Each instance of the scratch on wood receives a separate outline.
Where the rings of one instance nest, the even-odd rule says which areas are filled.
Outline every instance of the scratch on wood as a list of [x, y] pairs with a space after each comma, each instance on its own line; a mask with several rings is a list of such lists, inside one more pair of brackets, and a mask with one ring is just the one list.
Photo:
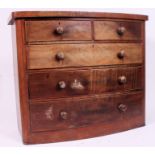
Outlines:
[[45, 115], [47, 119], [52, 120], [54, 119], [53, 108], [53, 106], [51, 106], [45, 111]]

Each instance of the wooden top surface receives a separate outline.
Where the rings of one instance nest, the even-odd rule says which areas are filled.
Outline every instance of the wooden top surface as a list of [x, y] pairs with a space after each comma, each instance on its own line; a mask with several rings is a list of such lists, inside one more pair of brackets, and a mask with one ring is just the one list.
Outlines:
[[112, 13], [98, 12], [89, 12], [73, 11], [18, 11], [16, 12], [12, 12], [11, 19], [10, 17], [9, 24], [13, 24], [16, 19], [34, 18], [41, 18], [46, 17], [44, 18], [57, 17], [73, 17], [94, 18], [106, 18], [117, 19], [121, 19], [138, 20], [142, 20], [140, 21], [148, 20], [148, 16], [144, 15], [132, 14], [116, 13]]

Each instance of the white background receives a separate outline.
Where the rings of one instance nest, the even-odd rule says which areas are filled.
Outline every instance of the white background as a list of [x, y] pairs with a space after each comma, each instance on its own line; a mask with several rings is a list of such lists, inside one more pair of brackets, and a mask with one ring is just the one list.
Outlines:
[[[51, 144], [35, 145], [38, 146], [155, 146], [155, 105], [154, 101], [155, 91], [155, 35], [155, 9], [121, 9], [81, 9], [83, 10], [108, 12], [131, 13], [145, 14], [149, 16], [149, 20], [146, 24], [146, 126], [141, 128], [132, 130], [125, 132], [120, 133], [106, 136], [102, 137], [88, 139], [68, 142], [55, 143]], [[13, 56], [11, 32], [11, 26], [7, 25], [8, 21], [8, 17], [9, 17], [12, 11], [21, 10], [27, 10], [25, 9], [1, 9], [0, 12], [0, 102], [0, 146], [23, 146], [20, 134], [19, 135], [17, 124], [16, 108], [14, 88], [13, 65]], [[80, 9], [64, 9], [67, 10], [82, 10]], [[59, 8], [58, 10], [65, 10]], [[36, 9], [28, 9], [31, 10], [36, 10]], [[51, 10], [49, 9], [44, 9], [44, 10]], [[39, 10], [43, 10], [43, 9], [38, 9]]]

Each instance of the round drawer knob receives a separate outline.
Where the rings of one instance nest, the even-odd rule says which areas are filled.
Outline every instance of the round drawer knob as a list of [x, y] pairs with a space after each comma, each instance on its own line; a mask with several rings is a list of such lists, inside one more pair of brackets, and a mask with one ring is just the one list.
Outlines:
[[60, 81], [58, 84], [59, 88], [62, 89], [66, 88], [66, 83], [64, 81]]
[[127, 110], [127, 105], [123, 104], [120, 104], [118, 107], [118, 109], [122, 112], [126, 112]]
[[59, 26], [56, 28], [56, 33], [60, 35], [61, 35], [65, 32], [64, 31], [63, 27]]
[[122, 49], [122, 51], [120, 51], [117, 55], [119, 59], [123, 59], [125, 57], [125, 53]]
[[65, 57], [63, 52], [60, 52], [56, 54], [56, 59], [59, 61], [64, 60]]
[[118, 28], [117, 31], [118, 35], [123, 36], [126, 30], [126, 28], [122, 26]]
[[64, 111], [60, 112], [60, 117], [64, 120], [66, 120], [68, 117], [68, 113]]
[[118, 79], [119, 84], [125, 84], [127, 81], [126, 77], [124, 76], [120, 76]]

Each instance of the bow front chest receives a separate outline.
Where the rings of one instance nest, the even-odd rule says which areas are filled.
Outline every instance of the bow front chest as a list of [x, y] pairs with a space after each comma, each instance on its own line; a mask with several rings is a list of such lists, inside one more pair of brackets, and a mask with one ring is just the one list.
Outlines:
[[16, 86], [19, 113], [19, 120], [24, 143], [28, 144], [33, 143], [42, 143], [53, 142], [86, 138], [104, 135], [127, 130], [145, 125], [145, 122], [145, 69], [145, 22], [148, 16], [127, 14], [92, 12], [41, 12], [35, 11], [33, 12], [13, 12], [11, 21], [13, 33], [14, 49], [14, 59]]

